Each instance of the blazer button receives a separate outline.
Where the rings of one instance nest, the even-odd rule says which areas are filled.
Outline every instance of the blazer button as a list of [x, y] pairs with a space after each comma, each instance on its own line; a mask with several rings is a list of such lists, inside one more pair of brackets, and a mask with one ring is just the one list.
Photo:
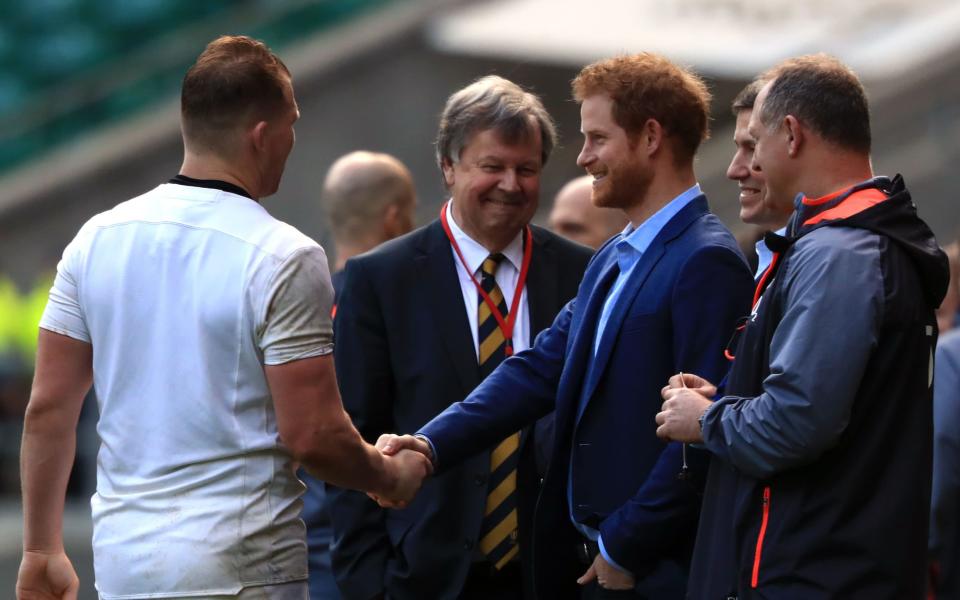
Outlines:
[[486, 484], [487, 482], [487, 475], [483, 473], [478, 473], [475, 477], [475, 482], [478, 486], [482, 486]]
[[463, 548], [468, 551], [473, 549], [474, 545], [474, 541], [470, 538], [466, 538], [463, 544]]

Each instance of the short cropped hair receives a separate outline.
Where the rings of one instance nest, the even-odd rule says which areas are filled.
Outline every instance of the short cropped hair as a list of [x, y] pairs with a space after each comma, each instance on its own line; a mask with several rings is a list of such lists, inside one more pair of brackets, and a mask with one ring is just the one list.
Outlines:
[[546, 163], [557, 142], [556, 124], [544, 107], [539, 97], [502, 77], [490, 75], [481, 78], [450, 96], [441, 115], [436, 142], [436, 158], [441, 169], [446, 159], [452, 164], [458, 162], [463, 148], [474, 134], [486, 130], [495, 130], [510, 144], [526, 139], [534, 133], [531, 118], [539, 125], [542, 164]]
[[334, 236], [339, 242], [350, 242], [363, 239], [381, 225], [385, 210], [392, 205], [406, 206], [414, 202], [416, 196], [411, 173], [404, 164], [391, 155], [357, 150], [336, 160], [330, 168], [324, 181], [321, 195]]
[[760, 121], [766, 126], [779, 122], [788, 115], [792, 115], [826, 140], [844, 148], [869, 154], [871, 146], [870, 116], [866, 93], [858, 77], [850, 68], [834, 57], [821, 53], [786, 60], [767, 72], [766, 79], [773, 80], [761, 109]]
[[210, 149], [221, 150], [231, 140], [224, 140], [224, 134], [232, 132], [245, 125], [276, 116], [287, 106], [284, 91], [290, 72], [284, 64], [263, 42], [244, 36], [222, 36], [210, 42], [184, 77], [181, 95], [181, 116], [184, 138]]
[[734, 116], [737, 116], [740, 112], [753, 109], [756, 101], [757, 96], [768, 80], [761, 78], [756, 78], [740, 91], [734, 99], [731, 105], [731, 110]]
[[593, 63], [583, 68], [572, 83], [574, 97], [579, 102], [594, 94], [606, 94], [613, 101], [613, 120], [632, 137], [639, 134], [647, 121], [652, 118], [659, 123], [667, 135], [674, 138], [674, 151], [676, 159], [681, 162], [691, 160], [702, 142], [709, 137], [709, 118], [711, 95], [704, 81], [692, 71], [677, 65], [660, 55], [646, 52], [638, 54], [618, 56]]

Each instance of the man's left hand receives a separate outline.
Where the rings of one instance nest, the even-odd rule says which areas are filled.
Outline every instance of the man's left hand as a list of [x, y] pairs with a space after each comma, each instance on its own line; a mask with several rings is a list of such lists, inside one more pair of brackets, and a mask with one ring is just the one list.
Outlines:
[[584, 585], [596, 579], [601, 588], [612, 590], [629, 590], [634, 588], [635, 582], [633, 575], [628, 572], [618, 569], [605, 560], [602, 554], [598, 553], [593, 562], [584, 575], [577, 580], [578, 584]]
[[25, 550], [22, 556], [15, 592], [17, 600], [76, 600], [78, 596], [79, 580], [71, 562], [63, 551], [55, 552], [45, 552]]
[[668, 388], [662, 390], [662, 396], [665, 400], [662, 406], [662, 412], [657, 414], [655, 419], [657, 426], [656, 435], [662, 439], [687, 443], [698, 443], [703, 442], [699, 419], [712, 403], [710, 399], [695, 390], [687, 388]]

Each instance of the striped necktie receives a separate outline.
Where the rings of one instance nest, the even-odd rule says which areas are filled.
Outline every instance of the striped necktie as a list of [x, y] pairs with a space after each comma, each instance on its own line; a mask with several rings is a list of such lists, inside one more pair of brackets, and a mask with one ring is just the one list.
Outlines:
[[[492, 451], [488, 492], [480, 538], [479, 548], [496, 569], [500, 569], [518, 554], [517, 535], [517, 467], [519, 459], [519, 433], [513, 433]], [[479, 299], [478, 316], [479, 364], [481, 378], [488, 376], [505, 357], [505, 339], [496, 319], [481, 295]], [[505, 256], [497, 252], [484, 260], [481, 269], [482, 273], [481, 286], [499, 310], [503, 318], [507, 318], [507, 305], [495, 278], [496, 269]]]

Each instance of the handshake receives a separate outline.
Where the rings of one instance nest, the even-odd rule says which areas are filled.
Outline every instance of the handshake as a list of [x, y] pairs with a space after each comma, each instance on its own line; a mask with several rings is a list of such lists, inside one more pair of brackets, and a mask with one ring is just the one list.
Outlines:
[[418, 492], [425, 478], [433, 473], [432, 451], [430, 446], [425, 440], [409, 435], [382, 434], [374, 447], [382, 454], [386, 471], [386, 492], [379, 494], [368, 491], [368, 496], [384, 508], [405, 508]]

